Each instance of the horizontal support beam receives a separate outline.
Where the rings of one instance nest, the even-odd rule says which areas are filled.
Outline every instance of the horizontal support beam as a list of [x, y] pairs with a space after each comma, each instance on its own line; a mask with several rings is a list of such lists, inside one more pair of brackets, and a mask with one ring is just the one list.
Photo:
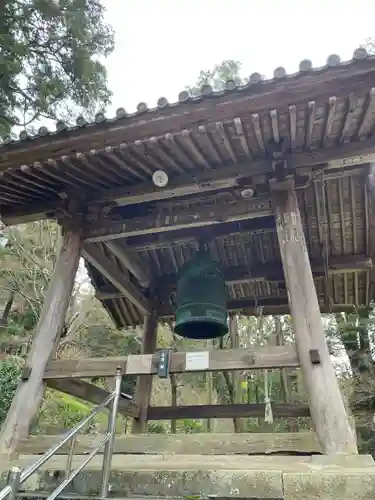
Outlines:
[[[272, 166], [268, 161], [261, 160], [252, 162], [248, 160], [237, 164], [232, 164], [212, 170], [203, 172], [198, 175], [192, 176], [181, 175], [173, 177], [164, 188], [157, 187], [152, 182], [148, 181], [142, 182], [137, 186], [129, 188], [125, 186], [107, 190], [102, 190], [89, 195], [87, 203], [103, 203], [114, 202], [119, 206], [125, 206], [142, 203], [166, 200], [186, 196], [198, 196], [205, 193], [239, 187], [245, 188], [248, 187], [256, 188], [257, 184], [257, 179], [266, 179], [266, 175], [273, 173]], [[331, 173], [327, 164], [324, 167], [320, 165], [320, 170], [326, 170], [325, 179], [334, 178], [340, 175], [335, 168]], [[358, 167], [353, 169], [346, 168], [343, 175], [350, 175], [358, 173]], [[309, 175], [313, 170], [314, 164], [306, 169]]]
[[[79, 379], [67, 378], [58, 378], [60, 379], [48, 380], [47, 384], [48, 387], [59, 391], [89, 402], [95, 405], [101, 405], [110, 394], [109, 392], [85, 381]], [[119, 403], [119, 412], [126, 416], [137, 417], [139, 413], [138, 406], [132, 401], [126, 399], [120, 398]], [[113, 375], [113, 366], [112, 368], [112, 377]]]
[[[141, 203], [145, 201], [155, 201], [192, 194], [199, 194], [210, 191], [228, 188], [240, 183], [239, 179], [259, 175], [266, 175], [272, 172], [272, 165], [270, 161], [262, 159], [232, 165], [199, 175], [192, 180], [183, 176], [172, 179], [166, 188], [159, 189], [149, 182], [142, 183], [135, 188], [123, 187], [110, 190], [95, 191], [88, 195], [87, 204], [113, 201], [119, 204], [130, 204]], [[287, 160], [292, 169], [309, 169], [326, 164], [327, 175], [338, 175], [335, 171], [331, 172], [330, 167], [335, 169], [372, 162], [375, 158], [375, 140], [372, 138], [366, 141], [361, 141], [343, 144], [338, 147], [324, 148], [311, 152], [292, 153], [288, 155]], [[7, 225], [12, 225], [46, 218], [59, 209], [59, 200], [34, 204], [30, 207], [11, 210], [4, 209], [1, 214], [2, 221]]]
[[[170, 373], [181, 373], [199, 371], [253, 370], [270, 368], [299, 367], [299, 360], [295, 346], [265, 346], [252, 349], [216, 350], [185, 353], [186, 352], [171, 352]], [[154, 354], [130, 355], [126, 357], [117, 357], [75, 360], [59, 360], [50, 362], [44, 375], [44, 379], [77, 378], [87, 378], [99, 376], [108, 377], [113, 375], [113, 367], [119, 366], [125, 375], [133, 375], [156, 374], [160, 355]], [[198, 364], [200, 359], [200, 369], [194, 368], [194, 362]], [[199, 361], [194, 361], [197, 357]]]
[[[228, 302], [227, 307], [230, 312], [238, 312], [248, 316], [281, 315], [290, 314], [290, 310], [286, 294], [285, 297], [277, 297], [273, 296], [269, 297], [247, 298], [232, 300]], [[349, 313], [357, 311], [357, 307], [353, 304], [334, 304], [330, 305], [320, 302], [320, 313], [332, 313], [345, 312]], [[175, 314], [175, 309], [172, 305], [166, 304], [161, 304], [158, 310], [158, 316], [160, 320], [165, 319], [174, 318]], [[367, 306], [363, 303], [363, 307]]]
[[[176, 435], [166, 434], [117, 435], [114, 445], [114, 454], [158, 455], [163, 453], [190, 455], [221, 455], [291, 453], [320, 453], [321, 449], [315, 433], [311, 432], [285, 433], [215, 433], [181, 434]], [[38, 454], [43, 454], [59, 440], [59, 436], [49, 435], [34, 435], [23, 440], [18, 448], [17, 453], [25, 455]], [[75, 445], [75, 454], [80, 455], [87, 455], [96, 449], [105, 436], [104, 435], [78, 435]], [[70, 443], [68, 443], [57, 451], [58, 455], [68, 454]]]
[[[168, 407], [148, 407], [147, 420], [153, 420], [190, 419], [234, 418], [264, 417], [265, 411], [265, 404], [229, 404], [227, 405], [184, 406]], [[272, 403], [272, 409], [274, 417], [310, 417], [310, 412], [308, 404], [302, 404]]]
[[267, 195], [247, 201], [237, 202], [190, 210], [181, 210], [168, 213], [164, 212], [150, 214], [146, 216], [132, 218], [115, 222], [109, 220], [99, 225], [91, 224], [84, 229], [84, 239], [88, 242], [96, 242], [147, 234], [152, 233], [154, 234], [194, 227], [206, 227], [225, 222], [245, 220], [273, 215], [272, 202], [271, 197]]
[[152, 306], [150, 302], [132, 282], [119, 270], [117, 266], [106, 257], [106, 255], [93, 245], [85, 244], [82, 251], [82, 256], [93, 266], [125, 297], [130, 301], [145, 315], [150, 313], [152, 309]]
[[[227, 284], [234, 284], [257, 281], [271, 281], [284, 282], [284, 275], [281, 261], [273, 263], [255, 265], [251, 268], [241, 267], [228, 268], [223, 270], [224, 278]], [[368, 270], [372, 270], [372, 259], [364, 255], [350, 255], [352, 256], [333, 257], [329, 259], [328, 275], [339, 274], [345, 272], [352, 272]], [[157, 280], [157, 287], [156, 292], [159, 297], [168, 298], [168, 294], [174, 290], [177, 284], [179, 274], [171, 274], [173, 275], [159, 276]], [[95, 295], [100, 300], [105, 300], [122, 298], [123, 296], [115, 287], [110, 286], [100, 288]], [[322, 262], [312, 261], [311, 266], [314, 277], [318, 277], [325, 276], [325, 267]]]

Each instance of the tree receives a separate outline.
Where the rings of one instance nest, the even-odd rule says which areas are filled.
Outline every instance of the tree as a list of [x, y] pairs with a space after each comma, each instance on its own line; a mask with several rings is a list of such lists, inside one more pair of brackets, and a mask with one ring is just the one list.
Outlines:
[[369, 53], [373, 55], [374, 53], [375, 55], [375, 38], [370, 37], [366, 39], [364, 44], [363, 45], [363, 46], [368, 52]]
[[14, 126], [30, 127], [41, 119], [49, 118], [68, 122], [73, 116], [81, 113], [87, 118], [108, 104], [111, 94], [107, 87], [107, 73], [99, 58], [107, 56], [113, 51], [114, 41], [112, 29], [104, 21], [104, 8], [99, 0], [0, 0], [0, 136], [9, 135]]
[[232, 60], [223, 60], [220, 64], [216, 64], [211, 70], [202, 70], [199, 75], [195, 84], [187, 87], [192, 96], [199, 95], [203, 85], [211, 85], [214, 90], [217, 91], [223, 90], [227, 81], [233, 81], [238, 85], [244, 84], [247, 81], [240, 76], [241, 65], [238, 61]]

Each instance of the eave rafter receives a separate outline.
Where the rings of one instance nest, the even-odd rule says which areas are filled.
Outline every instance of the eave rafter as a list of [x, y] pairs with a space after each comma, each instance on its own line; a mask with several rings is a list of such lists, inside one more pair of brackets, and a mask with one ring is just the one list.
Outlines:
[[[165, 188], [156, 188], [151, 180], [142, 182], [134, 187], [125, 186], [109, 189], [91, 190], [84, 200], [86, 205], [113, 203], [118, 206], [154, 202], [186, 196], [202, 194], [231, 188], [236, 186], [243, 187], [257, 187], [253, 184], [260, 179], [266, 179], [268, 175], [272, 173], [272, 162], [266, 159], [261, 159], [229, 165], [190, 176], [180, 175], [173, 177]], [[312, 152], [293, 153], [288, 156], [288, 164], [291, 169], [309, 175], [316, 169], [326, 171], [326, 176], [332, 176], [339, 175], [337, 169], [365, 163], [375, 160], [375, 137], [366, 141], [356, 142]], [[34, 202], [30, 205], [8, 208], [4, 207], [1, 212], [2, 221], [8, 225], [12, 225], [47, 218], [59, 217], [63, 208], [67, 197], [82, 199], [81, 192], [72, 190], [68, 192], [60, 193], [60, 198], [43, 202]], [[86, 160], [90, 163], [90, 157]]]
[[134, 251], [127, 246], [124, 241], [106, 241], [105, 244], [110, 252], [120, 261], [129, 272], [133, 274], [143, 288], [148, 288], [152, 280], [151, 276], [151, 272], [147, 265], [143, 262], [139, 258]]
[[131, 302], [144, 314], [149, 314], [152, 310], [152, 304], [132, 282], [120, 272], [116, 265], [115, 265], [107, 258], [105, 254], [92, 244], [85, 244], [82, 251], [83, 258], [99, 271], [121, 294]]

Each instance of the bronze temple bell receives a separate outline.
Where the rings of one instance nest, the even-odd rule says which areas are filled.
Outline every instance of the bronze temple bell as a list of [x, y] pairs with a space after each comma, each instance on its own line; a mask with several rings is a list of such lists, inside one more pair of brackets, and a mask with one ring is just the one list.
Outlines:
[[206, 253], [199, 252], [196, 257], [183, 267], [177, 284], [176, 303], [176, 314], [175, 333], [184, 338], [200, 340], [211, 339], [221, 337], [228, 333], [227, 291], [225, 281], [217, 263], [212, 260]]

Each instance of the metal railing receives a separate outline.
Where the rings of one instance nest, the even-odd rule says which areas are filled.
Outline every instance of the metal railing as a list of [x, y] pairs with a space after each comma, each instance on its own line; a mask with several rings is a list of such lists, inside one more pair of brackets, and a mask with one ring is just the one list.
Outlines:
[[[10, 470], [8, 480], [8, 485], [0, 491], [0, 500], [4, 500], [9, 496], [8, 500], [16, 500], [21, 485], [35, 473], [68, 442], [70, 441], [70, 446], [66, 465], [65, 478], [59, 486], [48, 496], [47, 500], [55, 500], [75, 478], [99, 452], [104, 446], [102, 469], [102, 474], [100, 490], [100, 497], [104, 499], [108, 497], [112, 458], [115, 438], [117, 413], [121, 391], [121, 386], [122, 374], [119, 368], [116, 370], [115, 383], [115, 390], [103, 403], [98, 406], [84, 419], [74, 427], [56, 444], [47, 451], [33, 464], [23, 470], [18, 467], [14, 467]], [[108, 428], [105, 436], [98, 445], [76, 469], [72, 471], [72, 465], [76, 441], [77, 433], [101, 411], [107, 407], [112, 402], [108, 423]]]

